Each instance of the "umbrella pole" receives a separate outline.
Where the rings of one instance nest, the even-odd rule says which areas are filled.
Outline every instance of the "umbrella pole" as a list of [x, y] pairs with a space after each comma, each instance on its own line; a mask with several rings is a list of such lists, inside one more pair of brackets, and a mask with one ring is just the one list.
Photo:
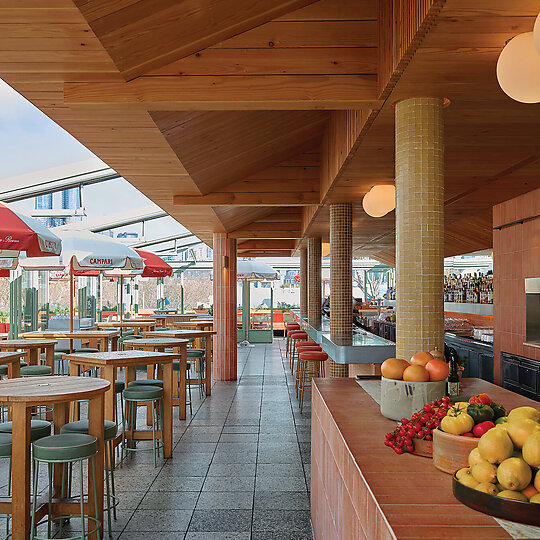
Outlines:
[[70, 332], [73, 332], [74, 322], [74, 284], [73, 265], [71, 261], [70, 266]]
[[120, 314], [119, 313], [120, 323], [124, 322], [123, 321], [123, 276], [119, 276], [119, 284], [120, 290], [119, 294], [120, 298], [119, 304]]

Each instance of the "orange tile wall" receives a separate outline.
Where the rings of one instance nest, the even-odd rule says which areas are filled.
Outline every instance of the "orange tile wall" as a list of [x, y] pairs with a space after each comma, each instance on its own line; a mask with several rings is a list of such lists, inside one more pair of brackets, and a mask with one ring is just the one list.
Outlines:
[[493, 258], [494, 272], [494, 381], [500, 383], [500, 352], [506, 352], [533, 359], [540, 360], [540, 349], [523, 345], [525, 338], [525, 302], [524, 277], [540, 277], [540, 188], [526, 194], [497, 205], [493, 208], [494, 240]]

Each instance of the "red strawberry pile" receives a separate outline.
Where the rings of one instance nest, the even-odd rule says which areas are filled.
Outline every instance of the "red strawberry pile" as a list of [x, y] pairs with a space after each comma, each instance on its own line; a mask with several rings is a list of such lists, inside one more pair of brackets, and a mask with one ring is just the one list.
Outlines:
[[450, 400], [447, 396], [440, 400], [436, 400], [431, 403], [426, 405], [419, 411], [414, 414], [410, 420], [405, 418], [402, 419], [400, 425], [392, 432], [386, 434], [385, 440], [384, 444], [394, 450], [397, 454], [401, 454], [414, 451], [414, 439], [431, 441], [433, 430], [438, 428], [439, 425], [451, 406]]

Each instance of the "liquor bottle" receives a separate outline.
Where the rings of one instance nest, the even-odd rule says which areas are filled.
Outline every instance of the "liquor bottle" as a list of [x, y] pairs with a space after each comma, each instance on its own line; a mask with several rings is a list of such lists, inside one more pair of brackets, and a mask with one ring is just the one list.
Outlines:
[[460, 383], [457, 358], [457, 353], [454, 348], [449, 347], [449, 373], [447, 385], [447, 395], [451, 398], [456, 398], [459, 394], [459, 389]]

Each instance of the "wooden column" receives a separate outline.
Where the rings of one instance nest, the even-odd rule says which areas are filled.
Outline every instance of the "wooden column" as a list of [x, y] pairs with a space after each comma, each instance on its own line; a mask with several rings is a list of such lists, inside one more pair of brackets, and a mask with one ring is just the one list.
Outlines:
[[321, 275], [322, 269], [322, 252], [321, 237], [316, 238], [308, 238], [308, 251], [307, 255], [308, 261], [308, 304], [307, 308], [308, 321], [311, 326], [315, 327], [319, 327], [321, 323], [322, 301], [322, 291], [321, 293], [322, 283]]
[[214, 337], [213, 368], [213, 376], [215, 380], [236, 380], [237, 376], [237, 284], [236, 280], [237, 258], [236, 240], [228, 238], [226, 233], [214, 233], [213, 238], [213, 295], [214, 305], [213, 309], [214, 329], [217, 333]]
[[407, 99], [397, 103], [395, 111], [396, 149], [396, 315], [396, 357], [408, 359], [418, 351], [428, 351], [435, 348], [444, 349], [444, 315], [443, 292], [444, 260], [444, 151], [443, 128], [443, 103], [441, 99], [424, 97]]
[[[348, 203], [336, 203], [330, 205], [330, 255], [331, 259], [330, 266], [330, 315], [331, 339], [337, 343], [348, 344], [352, 339], [352, 209], [352, 205]], [[336, 364], [329, 358], [329, 376], [334, 377], [348, 377], [348, 365]]]
[[302, 318], [307, 316], [308, 294], [308, 276], [307, 249], [301, 249], [300, 252], [300, 314]]

